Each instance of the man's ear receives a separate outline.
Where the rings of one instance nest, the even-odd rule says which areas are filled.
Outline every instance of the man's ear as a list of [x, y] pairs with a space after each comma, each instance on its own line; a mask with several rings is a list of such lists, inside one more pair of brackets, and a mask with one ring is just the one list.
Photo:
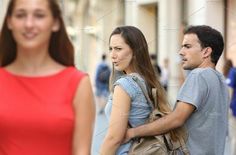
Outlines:
[[60, 23], [58, 19], [56, 19], [54, 24], [53, 25], [52, 30], [53, 32], [57, 32], [60, 28]]
[[206, 47], [204, 51], [203, 56], [205, 58], [210, 57], [212, 52], [212, 48], [210, 47]]

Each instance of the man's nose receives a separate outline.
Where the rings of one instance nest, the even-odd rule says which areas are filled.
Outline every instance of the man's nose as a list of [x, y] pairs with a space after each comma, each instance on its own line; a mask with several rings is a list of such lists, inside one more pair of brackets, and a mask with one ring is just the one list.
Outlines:
[[178, 52], [178, 54], [182, 56], [184, 53], [183, 48], [181, 48]]

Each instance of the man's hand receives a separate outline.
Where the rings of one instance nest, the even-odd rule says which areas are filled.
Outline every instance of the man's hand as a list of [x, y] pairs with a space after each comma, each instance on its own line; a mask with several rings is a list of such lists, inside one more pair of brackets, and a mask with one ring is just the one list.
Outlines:
[[128, 128], [130, 129], [127, 129], [125, 136], [122, 143], [126, 143], [131, 140], [131, 139], [135, 137], [134, 134], [133, 128]]

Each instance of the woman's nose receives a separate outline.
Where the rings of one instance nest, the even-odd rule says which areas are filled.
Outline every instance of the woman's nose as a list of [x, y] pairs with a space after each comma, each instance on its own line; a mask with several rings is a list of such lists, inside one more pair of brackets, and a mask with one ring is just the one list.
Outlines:
[[34, 24], [34, 20], [32, 16], [27, 16], [25, 19], [25, 27], [28, 28], [32, 28]]
[[116, 54], [113, 49], [112, 51], [111, 49], [110, 54], [111, 59], [115, 59], [116, 58]]

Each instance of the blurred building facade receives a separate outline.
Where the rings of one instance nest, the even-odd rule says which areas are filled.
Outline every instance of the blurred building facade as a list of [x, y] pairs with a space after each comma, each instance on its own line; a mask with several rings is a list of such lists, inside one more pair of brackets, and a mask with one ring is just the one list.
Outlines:
[[108, 46], [109, 36], [113, 29], [118, 25], [124, 25], [124, 3], [120, 0], [78, 0], [75, 9], [74, 16], [72, 16], [72, 26], [76, 31], [76, 39], [77, 53], [77, 63], [78, 67], [89, 72], [92, 78], [94, 77], [95, 69], [97, 64], [100, 59], [102, 54], [104, 53], [108, 54]]
[[79, 25], [85, 29], [80, 32], [79, 38], [80, 42], [80, 51], [84, 54], [88, 52], [86, 56], [88, 61], [92, 61], [89, 66], [88, 63], [84, 63], [91, 74], [94, 72], [94, 62], [96, 62], [102, 53], [108, 51], [108, 40], [109, 35], [114, 28], [119, 25], [134, 25], [141, 29], [148, 41], [150, 53], [156, 53], [158, 57], [158, 63], [161, 64], [166, 58], [170, 60], [170, 68], [169, 95], [171, 100], [174, 101], [178, 90], [180, 86], [185, 73], [180, 69], [180, 59], [178, 55], [178, 52], [180, 48], [183, 36], [183, 30], [186, 26], [203, 24], [212, 26], [222, 33], [226, 41], [226, 46], [225, 51], [216, 68], [221, 71], [225, 57], [231, 58], [236, 63], [236, 56], [235, 51], [236, 45], [234, 45], [236, 32], [235, 25], [236, 11], [236, 0], [110, 0], [112, 1], [104, 0], [88, 0], [84, 8], [86, 10], [80, 12], [77, 18], [86, 19], [90, 20], [82, 21]]
[[8, 0], [0, 0], [0, 29], [3, 23], [3, 19], [5, 15], [6, 7], [8, 3]]
[[226, 38], [225, 36], [226, 42], [226, 57], [227, 59], [231, 59], [235, 67], [236, 65], [236, 0], [227, 0], [227, 2], [225, 6], [225, 11], [226, 9], [225, 16], [225, 24], [226, 24], [225, 28]]
[[[216, 68], [221, 71], [225, 58], [231, 59], [236, 66], [236, 0], [57, 0], [60, 1], [68, 32], [74, 44], [76, 51], [76, 63], [79, 68], [89, 73], [93, 79], [96, 65], [103, 53], [108, 53], [108, 47], [109, 35], [116, 26], [121, 25], [134, 25], [141, 29], [148, 41], [150, 53], [156, 53], [158, 57], [158, 63], [161, 64], [165, 58], [169, 59], [170, 74], [169, 89], [169, 96], [173, 101], [181, 84], [181, 80], [184, 76], [184, 74], [180, 68], [180, 60], [178, 54], [181, 44], [183, 36], [182, 32], [185, 27], [189, 25], [195, 25], [204, 24], [212, 26], [221, 32], [224, 36], [226, 43], [225, 52]], [[0, 23], [2, 26], [2, 22], [8, 0], [0, 0]]]

